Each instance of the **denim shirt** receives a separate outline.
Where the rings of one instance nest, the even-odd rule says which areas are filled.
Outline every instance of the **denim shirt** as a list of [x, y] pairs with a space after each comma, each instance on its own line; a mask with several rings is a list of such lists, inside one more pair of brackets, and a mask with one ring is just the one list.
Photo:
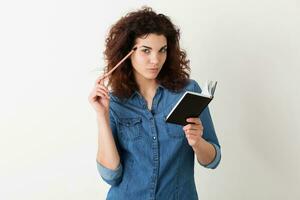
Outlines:
[[[165, 122], [165, 118], [170, 111], [185, 91], [202, 92], [196, 81], [190, 79], [186, 87], [178, 93], [173, 92], [160, 85], [157, 89], [154, 97], [151, 110], [148, 109], [146, 101], [137, 91], [132, 94], [130, 98], [122, 101], [111, 94], [110, 109], [110, 124], [112, 131], [121, 160], [120, 165], [114, 170], [105, 167], [97, 162], [97, 168], [99, 173], [104, 181], [111, 185], [110, 189], [107, 196], [109, 200], [175, 200], [196, 200], [198, 197], [194, 179], [194, 151], [189, 145], [184, 133], [182, 126]], [[200, 115], [203, 127], [203, 138], [214, 146], [216, 153], [214, 160], [205, 166], [198, 162], [201, 165], [207, 168], [213, 169], [217, 167], [221, 158], [220, 146], [215, 131], [208, 107]]]

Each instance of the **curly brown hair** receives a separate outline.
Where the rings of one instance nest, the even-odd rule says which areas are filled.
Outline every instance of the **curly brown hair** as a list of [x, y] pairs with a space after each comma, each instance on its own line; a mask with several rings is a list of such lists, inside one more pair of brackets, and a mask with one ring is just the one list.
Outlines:
[[[180, 49], [179, 43], [180, 35], [180, 29], [175, 26], [171, 21], [170, 18], [162, 14], [157, 14], [152, 8], [143, 6], [140, 10], [130, 12], [123, 17], [112, 26], [106, 39], [106, 48], [104, 52], [104, 57], [107, 63], [105, 70], [106, 72], [110, 70], [133, 48], [136, 38], [146, 36], [151, 33], [165, 36], [167, 40], [167, 58], [157, 78], [158, 83], [166, 88], [175, 92], [180, 91], [188, 82], [190, 74], [189, 60], [186, 59], [186, 52]], [[129, 59], [128, 59], [119, 66], [109, 78], [108, 85], [111, 86], [112, 92], [117, 97], [122, 99], [130, 97], [135, 90], [138, 90], [138, 86], [134, 78], [132, 65]]]

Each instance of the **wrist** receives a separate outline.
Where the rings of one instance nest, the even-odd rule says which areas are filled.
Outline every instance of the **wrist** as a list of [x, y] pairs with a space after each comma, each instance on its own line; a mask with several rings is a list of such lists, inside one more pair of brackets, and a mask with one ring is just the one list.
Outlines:
[[100, 120], [104, 120], [109, 119], [109, 113], [107, 112], [103, 112], [105, 113], [96, 113], [97, 119]]
[[204, 145], [202, 145], [205, 141], [201, 136], [196, 143], [194, 143], [196, 144], [192, 146], [192, 148], [195, 152], [198, 151], [199, 151], [199, 149]]

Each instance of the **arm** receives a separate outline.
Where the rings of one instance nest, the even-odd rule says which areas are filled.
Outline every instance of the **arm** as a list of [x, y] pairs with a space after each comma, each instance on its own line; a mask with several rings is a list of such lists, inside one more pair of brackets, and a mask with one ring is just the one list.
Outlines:
[[113, 134], [117, 133], [116, 123], [115, 123], [110, 106], [110, 99], [108, 87], [104, 86], [104, 80], [100, 76], [96, 81], [94, 87], [89, 96], [89, 101], [95, 110], [97, 114], [98, 135], [98, 139], [97, 164], [97, 168], [99, 173], [105, 182], [111, 185], [116, 185], [121, 181], [122, 177], [122, 166], [120, 162], [120, 157], [117, 149], [117, 145]]
[[113, 170], [117, 168], [119, 166], [120, 162], [120, 157], [115, 143], [110, 125], [109, 115], [102, 116], [97, 114], [98, 135], [98, 147], [97, 158], [97, 162], [101, 164], [107, 168]]
[[207, 128], [205, 131], [201, 121], [199, 118], [188, 118], [187, 121], [192, 123], [194, 124], [189, 124], [183, 127], [186, 137], [190, 146], [191, 146], [195, 153], [198, 161], [198, 163], [207, 168], [215, 169], [218, 165], [220, 161], [221, 157], [221, 153], [218, 141], [213, 130], [208, 130], [210, 129], [209, 124], [205, 124]]
[[212, 144], [206, 141], [201, 137], [196, 144], [192, 147], [196, 155], [198, 162], [202, 165], [207, 165], [213, 161], [215, 157], [216, 153], [216, 151]]
[[[220, 162], [221, 158], [221, 151], [220, 146], [214, 127], [211, 117], [210, 112], [208, 107], [203, 110], [199, 118], [191, 118], [189, 122], [195, 123], [192, 125], [188, 125], [184, 127], [185, 133], [187, 137], [188, 142], [193, 149], [197, 157], [198, 163], [207, 168], [213, 169], [217, 167]], [[192, 80], [191, 82], [193, 86], [193, 91], [201, 93], [201, 89], [196, 81]]]
[[121, 164], [120, 162], [120, 158], [115, 140], [113, 136], [113, 132], [111, 126], [115, 132], [115, 124], [113, 120], [107, 115], [97, 115], [98, 133], [98, 140], [97, 163], [97, 168], [99, 173], [105, 182], [106, 182], [111, 185], [116, 185], [121, 182], [123, 169]]
[[210, 143], [205, 140], [202, 138], [200, 138], [199, 143], [194, 146], [193, 149], [195, 153], [199, 164], [207, 168], [215, 169], [219, 163], [220, 162], [221, 154], [220, 149], [216, 144]]

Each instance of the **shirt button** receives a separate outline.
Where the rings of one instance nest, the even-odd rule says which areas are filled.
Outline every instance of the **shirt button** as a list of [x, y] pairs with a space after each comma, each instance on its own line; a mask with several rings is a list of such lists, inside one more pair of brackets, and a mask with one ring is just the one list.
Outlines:
[[153, 140], [156, 140], [156, 137], [154, 135]]

